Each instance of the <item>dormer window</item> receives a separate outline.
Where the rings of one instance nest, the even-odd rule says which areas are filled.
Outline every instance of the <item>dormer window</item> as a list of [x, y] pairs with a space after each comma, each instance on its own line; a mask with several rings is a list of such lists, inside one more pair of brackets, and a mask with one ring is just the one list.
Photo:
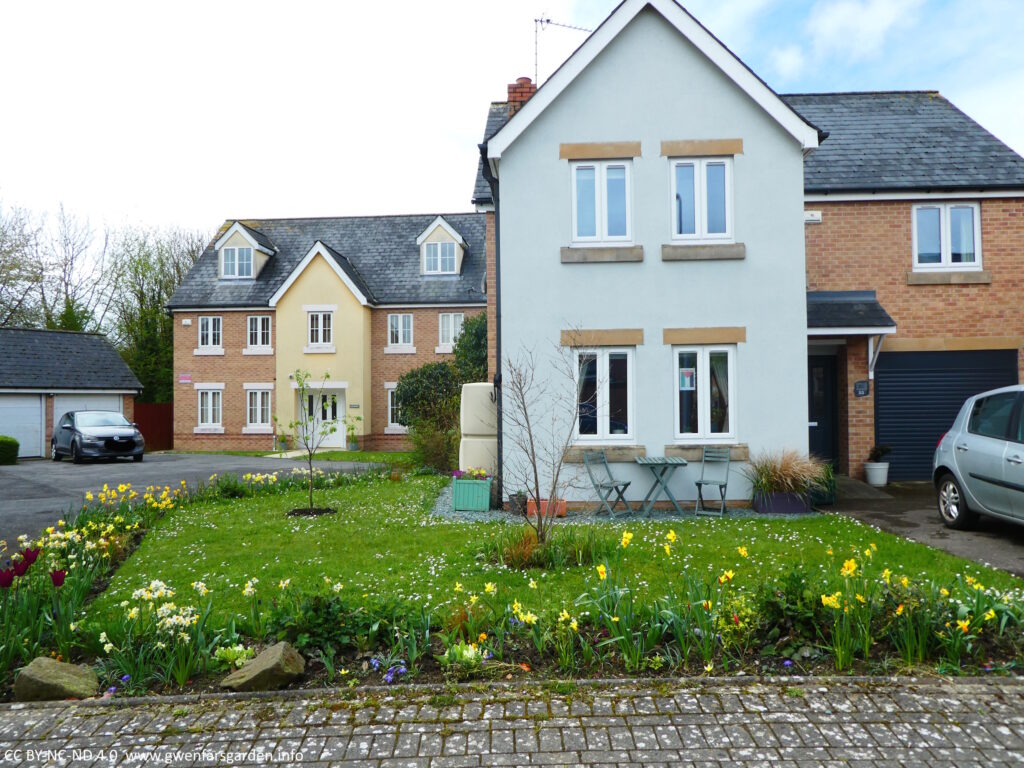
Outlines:
[[456, 274], [456, 244], [452, 242], [432, 242], [425, 245], [425, 261], [424, 274]]
[[251, 278], [253, 274], [253, 249], [249, 247], [224, 247], [222, 251], [222, 264], [221, 277], [226, 278]]

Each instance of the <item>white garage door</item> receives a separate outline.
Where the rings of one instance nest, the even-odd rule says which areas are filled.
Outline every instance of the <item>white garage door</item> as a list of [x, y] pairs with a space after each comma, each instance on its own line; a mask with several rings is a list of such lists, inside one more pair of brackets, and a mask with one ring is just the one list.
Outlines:
[[26, 395], [0, 394], [0, 434], [13, 437], [19, 441], [19, 457], [43, 456], [43, 432], [45, 428], [43, 413], [42, 397], [38, 395]]
[[101, 410], [121, 412], [121, 396], [114, 394], [63, 394], [54, 396], [54, 409], [53, 420], [55, 425], [64, 414], [70, 411], [83, 410]]

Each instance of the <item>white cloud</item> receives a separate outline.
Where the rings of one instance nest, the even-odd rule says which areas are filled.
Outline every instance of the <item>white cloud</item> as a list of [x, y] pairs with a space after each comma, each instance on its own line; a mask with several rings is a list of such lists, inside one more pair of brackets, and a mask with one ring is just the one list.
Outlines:
[[1009, 94], [1024, 94], [1024, 71], [998, 73], [994, 71], [989, 73], [985, 83], [972, 83], [962, 88], [955, 87], [944, 93], [958, 107], [1019, 154], [1024, 154], [1024, 100], [1017, 98], [1007, 98]]
[[881, 52], [887, 37], [894, 29], [911, 23], [925, 0], [819, 0], [811, 10], [807, 23], [807, 29], [812, 38], [816, 53], [822, 56], [841, 56], [851, 61], [862, 61], [877, 57]]
[[803, 49], [798, 45], [794, 44], [772, 50], [769, 55], [772, 66], [783, 80], [792, 80], [799, 76], [804, 68], [805, 60]]

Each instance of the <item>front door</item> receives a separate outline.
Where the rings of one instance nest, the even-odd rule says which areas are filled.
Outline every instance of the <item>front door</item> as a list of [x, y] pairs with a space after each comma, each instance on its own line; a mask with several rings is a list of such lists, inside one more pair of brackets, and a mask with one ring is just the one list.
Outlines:
[[346, 432], [344, 420], [346, 409], [345, 390], [332, 391], [325, 390], [307, 394], [306, 412], [313, 416], [313, 442], [324, 448], [335, 447], [345, 448], [346, 442]]
[[836, 357], [829, 355], [812, 355], [808, 357], [809, 435], [809, 450], [811, 454], [834, 465], [837, 457], [837, 420], [838, 422], [836, 387]]

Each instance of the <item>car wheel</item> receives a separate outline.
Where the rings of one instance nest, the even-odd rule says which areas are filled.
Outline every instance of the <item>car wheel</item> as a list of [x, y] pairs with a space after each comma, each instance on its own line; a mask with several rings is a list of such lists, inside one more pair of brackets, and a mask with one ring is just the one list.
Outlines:
[[953, 475], [947, 473], [940, 478], [937, 484], [937, 499], [940, 515], [945, 526], [952, 529], [963, 530], [971, 527], [977, 518], [977, 514], [968, 508], [964, 494], [960, 485]]
[[144, 454], [137, 454], [133, 456], [133, 461], [137, 463], [142, 462], [144, 459]]
[[77, 445], [73, 440], [70, 447], [70, 452], [71, 460], [76, 464], [80, 464], [82, 461]]
[[51, 460], [59, 462], [62, 457], [60, 453], [57, 449], [55, 442], [51, 441], [51, 451], [50, 456]]

